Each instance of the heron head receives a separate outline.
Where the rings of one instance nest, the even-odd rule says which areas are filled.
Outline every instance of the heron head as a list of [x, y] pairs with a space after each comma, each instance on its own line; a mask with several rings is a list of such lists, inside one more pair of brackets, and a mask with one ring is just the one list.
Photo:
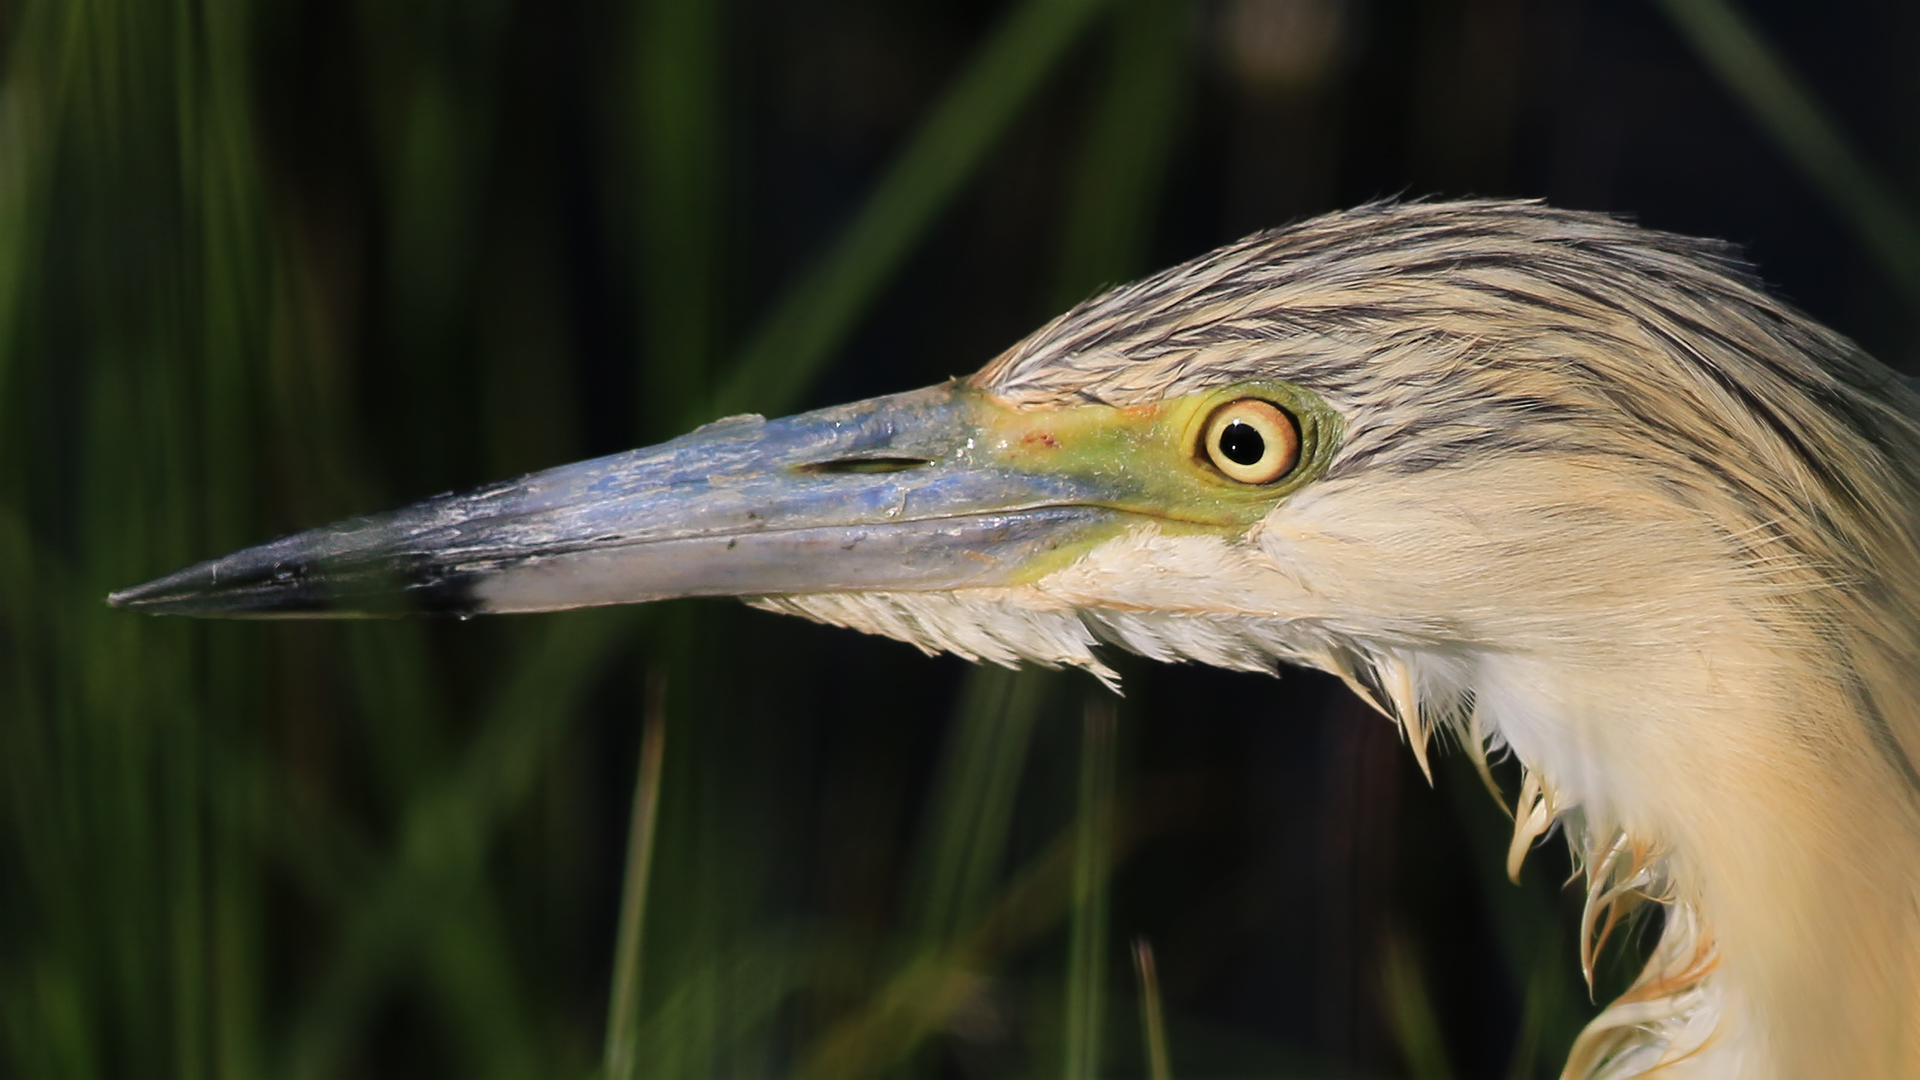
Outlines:
[[[282, 538], [114, 595], [113, 603], [150, 612], [263, 617], [530, 611], [721, 594], [983, 660], [1079, 665], [1104, 673], [1094, 646], [1107, 641], [1153, 656], [1253, 670], [1292, 660], [1342, 673], [1387, 709], [1455, 658], [1476, 650], [1580, 644], [1603, 650], [1687, 616], [1693, 592], [1808, 558], [1793, 530], [1839, 500], [1818, 458], [1859, 441], [1816, 397], [1877, 408], [1857, 387], [1886, 375], [1755, 288], [1718, 246], [1528, 203], [1374, 205], [1256, 236], [1079, 305], [965, 380], [776, 420], [734, 416], [657, 445]], [[1426, 656], [1428, 676], [1382, 675], [1396, 656]]]

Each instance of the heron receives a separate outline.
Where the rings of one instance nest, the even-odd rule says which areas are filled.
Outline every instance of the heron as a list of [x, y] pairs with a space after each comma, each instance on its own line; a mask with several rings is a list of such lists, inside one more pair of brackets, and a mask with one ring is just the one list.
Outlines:
[[120, 608], [203, 616], [283, 617], [522, 612], [716, 595], [985, 662], [1080, 667], [1112, 682], [1101, 648], [1256, 672], [1296, 664], [1332, 673], [1400, 728], [1423, 768], [1436, 739], [1460, 746], [1491, 784], [1490, 757], [1513, 757], [1521, 769], [1509, 872], [1552, 827], [1564, 834], [1584, 883], [1583, 966], [1626, 909], [1653, 904], [1663, 913], [1644, 971], [1579, 1035], [1565, 1077], [1862, 1078], [1920, 1075], [1920, 395], [1857, 346], [1769, 293], [1732, 247], [1531, 201], [1379, 202], [1258, 234], [1081, 303], [961, 380], [779, 419], [728, 416], [668, 442], [324, 526], [208, 561], [109, 597]]

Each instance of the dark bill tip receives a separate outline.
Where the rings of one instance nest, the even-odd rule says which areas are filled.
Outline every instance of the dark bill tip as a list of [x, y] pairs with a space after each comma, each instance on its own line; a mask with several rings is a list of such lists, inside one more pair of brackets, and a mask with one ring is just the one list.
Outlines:
[[323, 572], [314, 554], [315, 534], [307, 532], [209, 561], [109, 595], [106, 603], [117, 608], [152, 614], [234, 618], [354, 618], [427, 614], [466, 615], [480, 611], [467, 576], [389, 561], [370, 562], [358, 567], [328, 560]]

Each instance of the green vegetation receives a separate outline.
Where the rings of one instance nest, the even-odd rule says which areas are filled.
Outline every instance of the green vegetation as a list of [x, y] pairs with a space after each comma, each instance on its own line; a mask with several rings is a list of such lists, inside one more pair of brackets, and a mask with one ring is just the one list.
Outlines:
[[[955, 30], [921, 101], [877, 69], [864, 95], [906, 94], [915, 114], [843, 188], [865, 194], [804, 215], [820, 236], [761, 245], [790, 164], [740, 99], [821, 42], [758, 33], [746, 3], [570, 4], [550, 22], [509, 1], [23, 0], [0, 11], [0, 742], [0, 1073], [25, 1077], [805, 1077], [1327, 1075], [1375, 1031], [1354, 1068], [1468, 1076], [1459, 1047], [1478, 1040], [1518, 1078], [1550, 1071], [1591, 1009], [1576, 966], [1577, 900], [1559, 892], [1565, 857], [1542, 850], [1518, 890], [1505, 883], [1506, 824], [1463, 758], [1445, 758], [1429, 791], [1384, 728], [1310, 678], [1204, 683], [1124, 660], [1124, 701], [1077, 673], [975, 669], [722, 604], [673, 604], [467, 624], [206, 624], [133, 617], [102, 605], [106, 592], [291, 528], [668, 434], [728, 412], [814, 405], [847, 356], [934, 335], [1013, 332], [1154, 265], [1202, 109], [1242, 109], [1292, 131], [1267, 89], [1228, 102], [1199, 8], [1172, 0], [1015, 0], [986, 21], [929, 6]], [[1725, 8], [1666, 5], [1909, 289], [1915, 281], [1910, 221], [1758, 39]], [[1014, 281], [1011, 318], [931, 302], [908, 333], [874, 331], [901, 280], [939, 275], [928, 256], [972, 199], [971, 221], [1011, 221], [991, 275]], [[1232, 722], [1237, 702], [1269, 699], [1298, 759], [1328, 767], [1323, 817], [1278, 823], [1306, 767], [1249, 786], [1207, 769], [1269, 744]], [[1285, 879], [1214, 870], [1286, 824]], [[903, 389], [951, 374], [905, 358], [879, 389]], [[1629, 956], [1602, 974], [1600, 994], [1625, 983]], [[1246, 969], [1282, 971], [1271, 994]]]

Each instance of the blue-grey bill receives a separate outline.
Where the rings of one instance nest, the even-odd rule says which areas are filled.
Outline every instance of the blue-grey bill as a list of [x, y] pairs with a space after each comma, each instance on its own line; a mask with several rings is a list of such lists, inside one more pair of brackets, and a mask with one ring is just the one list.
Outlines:
[[438, 496], [399, 510], [338, 522], [211, 560], [108, 597], [115, 606], [155, 613], [234, 617], [292, 617], [531, 612], [692, 596], [750, 596], [869, 590], [939, 590], [1008, 584], [1045, 554], [1111, 524], [1119, 515], [1093, 481], [1009, 468], [980, 452], [975, 397], [955, 385], [945, 385], [780, 419], [731, 417], [654, 447], [557, 468], [465, 493]]

